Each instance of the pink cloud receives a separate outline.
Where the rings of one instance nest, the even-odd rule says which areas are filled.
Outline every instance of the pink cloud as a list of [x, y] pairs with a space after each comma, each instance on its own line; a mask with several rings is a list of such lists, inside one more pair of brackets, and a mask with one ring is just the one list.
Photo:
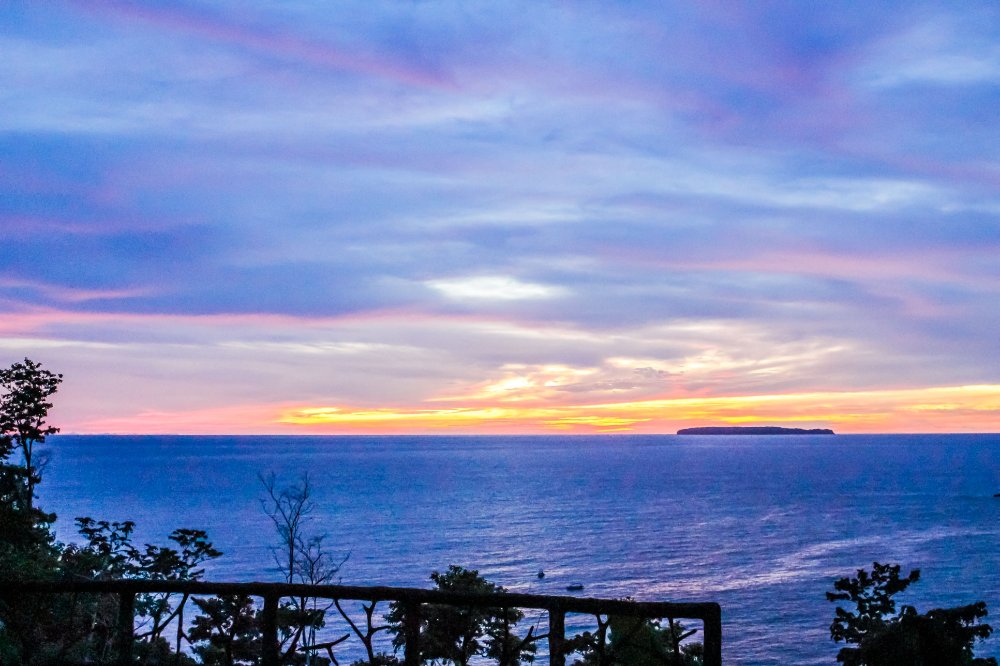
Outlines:
[[156, 291], [151, 288], [97, 289], [87, 289], [59, 286], [24, 280], [5, 278], [0, 277], [0, 289], [7, 288], [23, 288], [35, 291], [48, 298], [69, 303], [78, 303], [96, 300], [114, 300], [152, 295]]
[[205, 10], [196, 11], [173, 4], [157, 8], [116, 0], [70, 0], [79, 10], [130, 20], [138, 20], [157, 27], [199, 37], [220, 43], [332, 70], [360, 73], [390, 80], [407, 85], [442, 89], [454, 87], [442, 74], [415, 67], [395, 59], [362, 54], [288, 32], [231, 22]]
[[181, 411], [146, 410], [135, 414], [100, 418], [69, 425], [63, 430], [79, 434], [102, 434], [106, 433], [129, 434], [277, 434], [294, 430], [277, 423], [279, 415], [285, 407], [278, 405], [236, 405]]
[[[365, 311], [333, 316], [304, 316], [268, 313], [229, 313], [207, 314], [143, 313], [88, 311], [68, 311], [53, 307], [33, 306], [0, 298], [0, 310], [6, 310], [0, 320], [0, 335], [45, 335], [48, 328], [68, 326], [148, 326], [158, 328], [167, 325], [189, 326], [194, 327], [247, 329], [257, 327], [280, 327], [302, 329], [368, 322], [407, 323], [444, 322], [513, 326], [518, 325], [509, 320], [485, 315], [466, 315], [460, 314], [442, 315], [423, 312], [409, 308], [397, 308]], [[77, 300], [87, 300], [79, 297], [100, 293], [104, 294], [113, 292], [89, 292], [81, 289]], [[127, 295], [139, 295], [130, 290], [125, 290]]]

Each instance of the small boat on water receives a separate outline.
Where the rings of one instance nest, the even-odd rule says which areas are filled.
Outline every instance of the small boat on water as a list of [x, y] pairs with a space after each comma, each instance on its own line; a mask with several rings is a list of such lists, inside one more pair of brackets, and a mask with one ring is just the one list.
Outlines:
[[580, 591], [584, 589], [584, 585], [579, 583], [574, 583], [567, 586], [566, 589], [568, 591]]

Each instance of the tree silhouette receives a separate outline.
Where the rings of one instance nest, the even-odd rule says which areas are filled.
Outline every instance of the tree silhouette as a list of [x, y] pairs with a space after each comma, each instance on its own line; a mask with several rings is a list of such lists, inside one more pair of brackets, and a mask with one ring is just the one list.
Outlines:
[[[451, 663], [457, 666], [467, 666], [473, 657], [479, 655], [498, 659], [507, 666], [533, 661], [535, 648], [531, 631], [525, 640], [511, 634], [511, 627], [523, 618], [523, 612], [515, 608], [465, 608], [449, 605], [426, 604], [421, 609], [421, 622], [419, 642], [421, 660], [433, 663]], [[504, 588], [486, 580], [476, 571], [451, 564], [445, 573], [433, 572], [430, 577], [437, 589], [442, 591], [490, 594], [506, 592]], [[397, 649], [405, 645], [405, 633], [403, 626], [405, 609], [401, 603], [393, 603], [386, 616], [391, 632], [395, 634], [393, 645]]]
[[865, 569], [858, 570], [856, 576], [838, 579], [834, 584], [835, 591], [825, 593], [830, 602], [845, 601], [855, 605], [852, 611], [838, 606], [830, 631], [834, 641], [847, 643], [857, 647], [843, 647], [836, 659], [847, 666], [997, 666], [995, 658], [976, 658], [973, 653], [974, 642], [988, 637], [992, 632], [990, 625], [977, 622], [987, 615], [986, 603], [980, 601], [970, 605], [944, 609], [934, 609], [922, 615], [912, 606], [903, 606], [897, 615], [894, 596], [919, 580], [920, 570], [914, 570], [904, 577], [900, 577], [900, 565], [890, 565], [874, 562], [870, 575]]
[[251, 597], [244, 595], [225, 595], [206, 599], [192, 598], [202, 614], [194, 618], [193, 625], [188, 634], [194, 646], [194, 651], [204, 664], [212, 666], [235, 666], [256, 664], [261, 647], [261, 624], [260, 611], [256, 608]]
[[[350, 553], [338, 560], [332, 557], [325, 544], [326, 534], [310, 534], [306, 532], [316, 505], [312, 499], [313, 487], [309, 474], [303, 473], [298, 481], [287, 487], [279, 488], [275, 473], [257, 475], [267, 496], [260, 499], [261, 506], [272, 522], [279, 537], [279, 546], [272, 548], [272, 556], [285, 582], [312, 585], [332, 584]], [[334, 601], [320, 601], [317, 597], [299, 596], [290, 598], [282, 603], [279, 621], [284, 657], [288, 658], [298, 650], [305, 649], [305, 666], [319, 662], [311, 648], [316, 645], [318, 631], [324, 627], [326, 614], [334, 605]], [[345, 619], [344, 611], [338, 608]]]
[[598, 616], [598, 629], [597, 633], [585, 632], [567, 641], [567, 652], [581, 653], [581, 658], [574, 661], [573, 666], [700, 666], [703, 662], [703, 644], [699, 642], [684, 642], [698, 632], [669, 617], [665, 626], [661, 620], [639, 617], [610, 615], [605, 622]]
[[34, 488], [39, 479], [39, 467], [44, 467], [44, 460], [39, 460], [35, 446], [44, 442], [47, 436], [57, 433], [59, 429], [46, 424], [45, 420], [53, 404], [48, 400], [57, 390], [63, 378], [61, 374], [56, 374], [42, 368], [41, 364], [26, 358], [20, 363], [15, 363], [8, 368], [0, 371], [0, 390], [4, 391], [0, 399], [0, 458], [5, 458], [17, 449], [21, 451], [24, 464], [25, 497], [21, 500], [29, 511], [33, 507]]

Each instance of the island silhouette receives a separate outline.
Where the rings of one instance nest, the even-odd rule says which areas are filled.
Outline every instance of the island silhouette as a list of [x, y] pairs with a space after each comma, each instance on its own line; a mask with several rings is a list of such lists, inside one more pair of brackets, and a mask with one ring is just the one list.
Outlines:
[[771, 426], [713, 426], [711, 427], [698, 427], [679, 429], [676, 434], [681, 435], [834, 435], [834, 431], [830, 429], [812, 429], [790, 428]]

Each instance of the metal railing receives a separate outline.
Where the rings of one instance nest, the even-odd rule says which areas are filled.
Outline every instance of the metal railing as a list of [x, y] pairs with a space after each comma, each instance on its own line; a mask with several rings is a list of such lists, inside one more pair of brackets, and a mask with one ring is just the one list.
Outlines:
[[565, 666], [568, 649], [565, 633], [566, 613], [595, 615], [600, 625], [600, 616], [619, 616], [649, 619], [700, 619], [703, 627], [703, 662], [705, 666], [721, 666], [721, 607], [713, 602], [693, 603], [644, 602], [513, 593], [466, 593], [410, 588], [366, 586], [312, 585], [274, 583], [223, 583], [192, 581], [111, 580], [104, 581], [24, 582], [0, 582], [0, 594], [117, 594], [119, 607], [116, 639], [119, 664], [133, 664], [135, 600], [139, 594], [181, 594], [186, 596], [244, 595], [263, 599], [261, 666], [279, 666], [281, 659], [278, 622], [280, 600], [287, 597], [398, 603], [403, 607], [404, 666], [420, 666], [420, 645], [421, 607], [428, 604], [470, 608], [533, 609], [548, 612], [549, 630], [547, 635], [550, 666]]

